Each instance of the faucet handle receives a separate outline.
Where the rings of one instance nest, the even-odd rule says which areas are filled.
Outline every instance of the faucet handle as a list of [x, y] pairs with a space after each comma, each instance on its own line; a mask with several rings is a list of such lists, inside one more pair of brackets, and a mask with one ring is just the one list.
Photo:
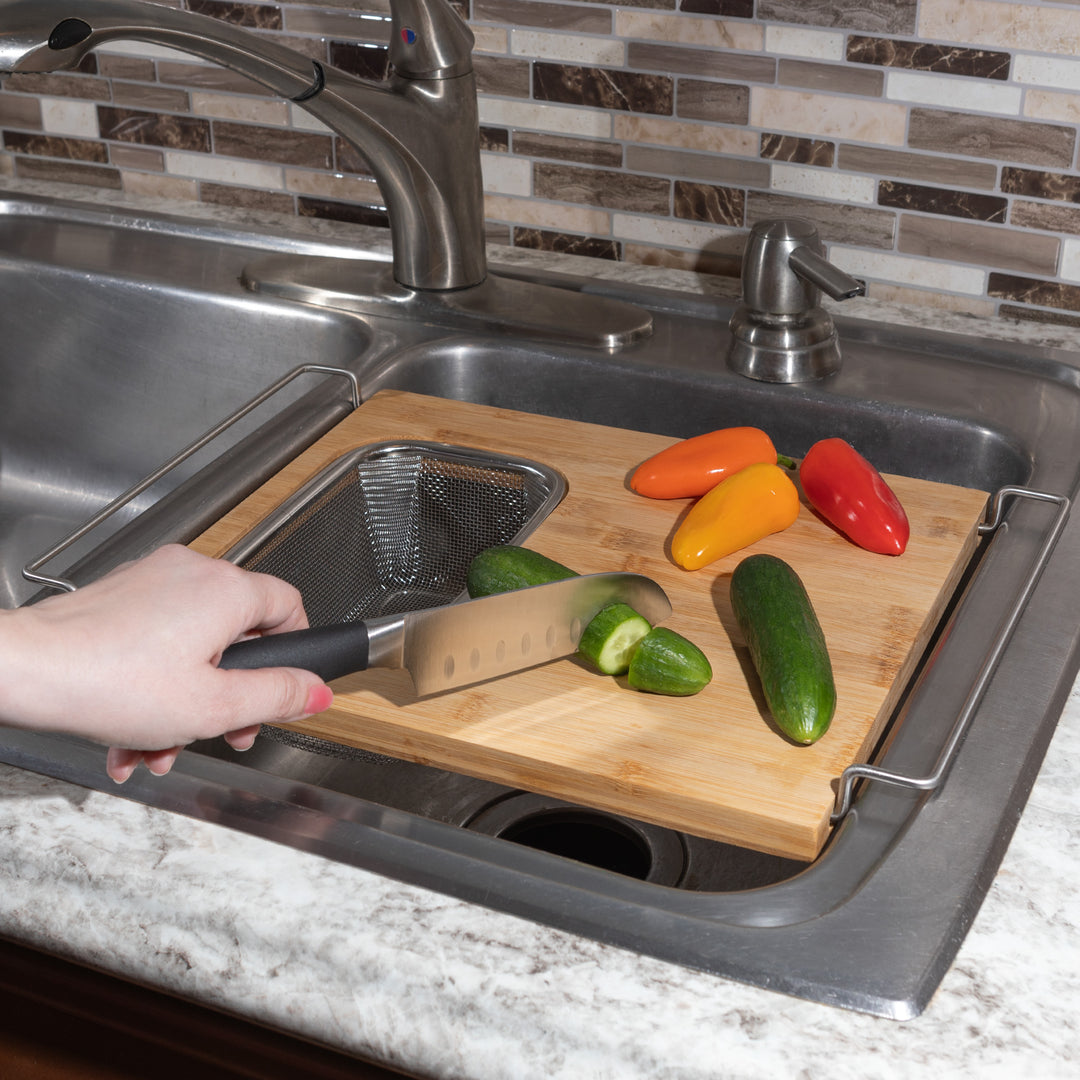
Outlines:
[[407, 79], [449, 79], [472, 72], [472, 51], [475, 35], [446, 0], [391, 0], [392, 27], [389, 48], [389, 59], [397, 75]]

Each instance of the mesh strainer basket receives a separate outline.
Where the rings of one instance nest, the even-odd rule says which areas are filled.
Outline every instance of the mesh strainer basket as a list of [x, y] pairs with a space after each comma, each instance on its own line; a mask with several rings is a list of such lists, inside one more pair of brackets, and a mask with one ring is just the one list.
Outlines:
[[301, 593], [312, 627], [441, 605], [457, 599], [465, 589], [468, 566], [477, 552], [496, 544], [519, 543], [533, 531], [563, 497], [567, 486], [560, 473], [534, 462], [446, 444], [412, 441], [375, 444], [350, 452], [331, 464], [263, 521], [224, 557], [248, 569], [273, 574], [293, 584]]

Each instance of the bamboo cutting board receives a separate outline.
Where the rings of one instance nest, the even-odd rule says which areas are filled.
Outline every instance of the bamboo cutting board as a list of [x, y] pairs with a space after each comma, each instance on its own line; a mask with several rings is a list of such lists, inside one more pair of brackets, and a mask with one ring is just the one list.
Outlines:
[[[849, 764], [867, 759], [974, 547], [987, 498], [983, 492], [901, 477], [888, 477], [911, 520], [908, 551], [896, 558], [861, 551], [824, 523], [804, 504], [793, 527], [695, 573], [684, 572], [668, 558], [667, 545], [690, 501], [652, 501], [633, 494], [626, 482], [636, 464], [674, 441], [669, 438], [393, 391], [379, 392], [193, 543], [203, 553], [219, 557], [322, 467], [356, 447], [386, 440], [433, 440], [531, 458], [559, 470], [569, 482], [565, 499], [526, 544], [582, 573], [625, 569], [650, 576], [664, 586], [674, 606], [666, 625], [695, 641], [712, 661], [714, 682], [690, 698], [667, 698], [638, 692], [571, 659], [419, 700], [405, 671], [369, 671], [338, 680], [333, 709], [290, 727], [306, 734], [476, 776], [696, 834], [798, 859], [814, 859], [828, 835], [835, 781]], [[768, 552], [787, 560], [804, 580], [829, 644], [839, 698], [829, 733], [810, 748], [790, 744], [772, 726], [727, 599], [730, 575], [740, 559], [751, 552]]]

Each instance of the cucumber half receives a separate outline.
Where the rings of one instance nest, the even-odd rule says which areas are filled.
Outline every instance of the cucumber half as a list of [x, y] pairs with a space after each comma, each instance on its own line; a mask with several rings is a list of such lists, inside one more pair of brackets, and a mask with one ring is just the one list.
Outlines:
[[665, 627], [656, 627], [640, 640], [628, 667], [628, 684], [635, 689], [670, 696], [688, 696], [698, 693], [711, 681], [713, 674], [710, 662], [699, 648], [683, 636]]
[[628, 604], [616, 603], [604, 607], [589, 623], [580, 639], [578, 652], [602, 673], [610, 675], [620, 675], [626, 673], [639, 643], [652, 629], [651, 624]]

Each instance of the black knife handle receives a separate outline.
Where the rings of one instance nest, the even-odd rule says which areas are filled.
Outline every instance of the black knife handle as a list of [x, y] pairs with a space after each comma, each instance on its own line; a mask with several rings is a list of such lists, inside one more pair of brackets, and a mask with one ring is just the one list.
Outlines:
[[369, 633], [365, 622], [356, 622], [256, 637], [233, 644], [224, 651], [218, 666], [223, 669], [255, 669], [273, 667], [293, 667], [311, 671], [327, 681], [368, 668], [369, 648]]

